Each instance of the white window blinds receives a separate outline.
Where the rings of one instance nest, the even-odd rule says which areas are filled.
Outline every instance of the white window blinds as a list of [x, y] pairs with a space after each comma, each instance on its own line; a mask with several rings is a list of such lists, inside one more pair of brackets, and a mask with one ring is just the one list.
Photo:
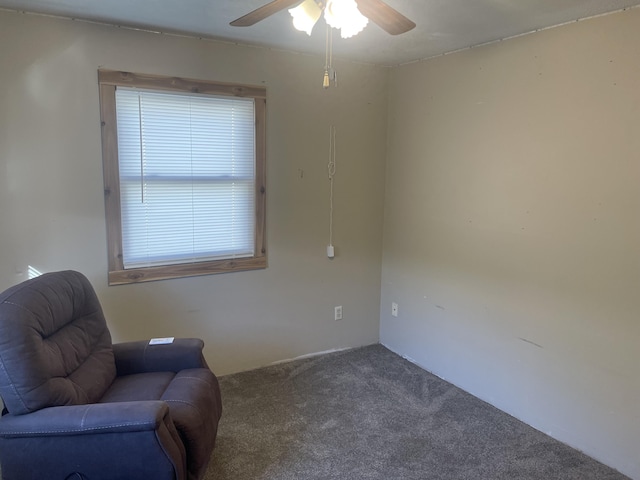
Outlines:
[[134, 268], [254, 256], [255, 202], [255, 120], [253, 99], [170, 93], [117, 87], [116, 101], [123, 255], [124, 268]]

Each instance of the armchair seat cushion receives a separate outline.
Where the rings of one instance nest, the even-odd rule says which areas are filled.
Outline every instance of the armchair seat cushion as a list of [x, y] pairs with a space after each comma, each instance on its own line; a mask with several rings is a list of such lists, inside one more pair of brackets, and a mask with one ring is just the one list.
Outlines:
[[128, 375], [117, 377], [100, 401], [101, 403], [160, 400], [167, 403], [173, 421], [186, 450], [192, 454], [188, 459], [187, 469], [194, 478], [199, 478], [206, 468], [209, 455], [214, 446], [217, 430], [217, 421], [221, 414], [221, 403], [218, 382], [213, 373], [208, 368], [195, 368], [177, 372], [153, 372]]
[[101, 403], [137, 401], [160, 400], [165, 391], [176, 375], [174, 372], [152, 372], [150, 373], [144, 373], [128, 375], [117, 377], [99, 402]]

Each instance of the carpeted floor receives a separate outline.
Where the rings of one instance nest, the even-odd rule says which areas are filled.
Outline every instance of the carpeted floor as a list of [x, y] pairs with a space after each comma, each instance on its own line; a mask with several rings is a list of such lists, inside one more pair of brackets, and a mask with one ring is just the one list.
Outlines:
[[205, 480], [326, 480], [330, 479], [413, 480], [539, 480], [613, 480], [627, 477], [560, 443], [410, 363], [379, 344], [221, 377], [224, 409], [216, 449]]

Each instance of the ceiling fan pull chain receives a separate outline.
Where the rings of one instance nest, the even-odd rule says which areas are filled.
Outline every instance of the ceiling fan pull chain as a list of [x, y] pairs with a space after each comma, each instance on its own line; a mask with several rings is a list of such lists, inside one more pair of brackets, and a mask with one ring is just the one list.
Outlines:
[[323, 79], [323, 88], [327, 89], [330, 85], [329, 70], [329, 45], [330, 27], [327, 23], [326, 28], [325, 54], [325, 69]]
[[330, 28], [329, 37], [329, 69], [331, 80], [333, 80], [333, 84], [337, 87], [337, 74], [332, 64], [333, 50], [333, 29]]
[[337, 76], [335, 71], [332, 66], [332, 58], [333, 34], [332, 27], [327, 24], [326, 27], [326, 42], [325, 69], [323, 79], [323, 88], [327, 89], [331, 84], [331, 80], [333, 80], [335, 86], [337, 86]]
[[327, 167], [330, 186], [329, 205], [329, 243], [327, 247], [327, 256], [330, 258], [334, 258], [335, 253], [333, 243], [333, 225], [334, 195], [334, 178], [336, 171], [336, 127], [332, 124], [329, 129], [329, 161]]

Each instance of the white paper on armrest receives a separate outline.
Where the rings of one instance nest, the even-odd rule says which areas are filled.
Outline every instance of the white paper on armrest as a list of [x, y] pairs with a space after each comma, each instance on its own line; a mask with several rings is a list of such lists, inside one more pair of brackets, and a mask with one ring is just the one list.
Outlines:
[[170, 344], [174, 342], [175, 337], [167, 337], [163, 338], [153, 338], [149, 341], [149, 345], [155, 345]]

